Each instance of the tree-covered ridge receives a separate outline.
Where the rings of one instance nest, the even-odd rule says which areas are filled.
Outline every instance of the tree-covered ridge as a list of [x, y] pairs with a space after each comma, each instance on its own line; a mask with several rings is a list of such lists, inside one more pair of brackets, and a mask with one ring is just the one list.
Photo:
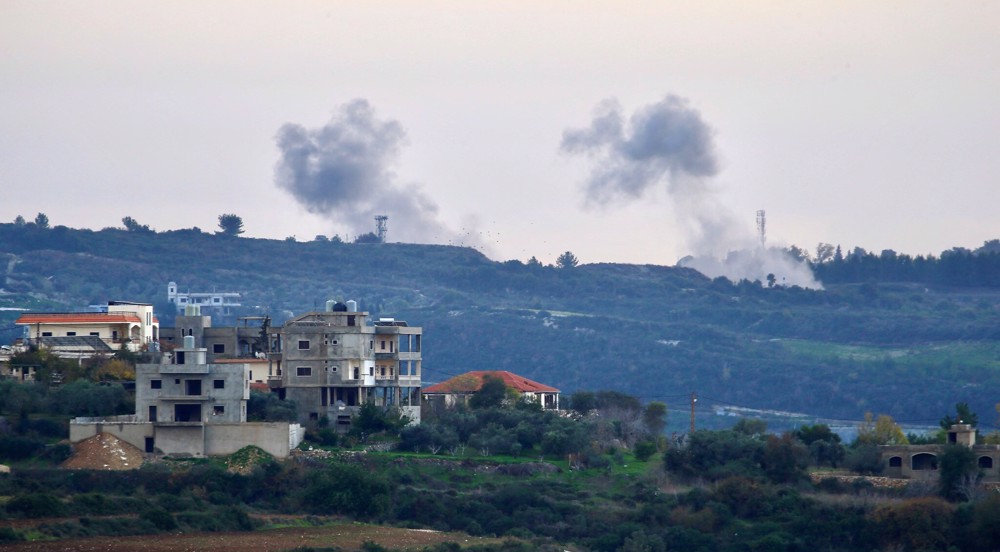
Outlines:
[[[1000, 382], [996, 361], [1000, 336], [999, 292], [997, 288], [880, 280], [877, 276], [858, 283], [829, 283], [822, 291], [707, 278], [691, 269], [664, 266], [591, 263], [566, 269], [517, 261], [495, 262], [470, 248], [405, 244], [352, 244], [335, 241], [299, 242], [228, 237], [193, 229], [153, 233], [111, 229], [92, 231], [0, 223], [0, 268], [5, 269], [0, 306], [60, 311], [115, 299], [152, 302], [163, 325], [171, 326], [173, 307], [166, 303], [165, 282], [176, 281], [182, 289], [239, 291], [245, 308], [240, 314], [268, 314], [278, 325], [293, 314], [321, 308], [327, 299], [355, 299], [375, 316], [392, 316], [425, 327], [424, 382], [429, 385], [470, 370], [507, 370], [568, 392], [591, 388], [616, 389], [659, 401], [693, 391], [741, 406], [795, 411], [857, 420], [868, 410], [887, 412], [902, 420], [938, 419], [957, 399], [969, 402], [977, 411], [988, 412], [996, 401], [991, 392]], [[15, 311], [0, 311], [0, 335], [6, 343], [18, 336]], [[998, 255], [990, 249], [969, 253], [978, 262]], [[815, 267], [821, 278], [828, 262], [832, 268], [838, 261], [826, 260]], [[954, 256], [945, 254], [933, 264], [944, 267]], [[214, 326], [233, 322], [215, 319]]]

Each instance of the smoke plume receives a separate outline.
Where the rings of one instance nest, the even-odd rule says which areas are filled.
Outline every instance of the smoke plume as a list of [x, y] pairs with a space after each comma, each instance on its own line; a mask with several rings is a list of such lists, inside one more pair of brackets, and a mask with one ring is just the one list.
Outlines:
[[279, 129], [276, 140], [281, 156], [275, 171], [275, 183], [288, 192], [309, 212], [322, 215], [338, 226], [348, 228], [356, 234], [374, 231], [374, 216], [383, 214], [389, 217], [389, 236], [406, 236], [407, 241], [424, 241], [444, 243], [455, 239], [455, 234], [439, 222], [437, 205], [414, 184], [399, 184], [393, 169], [406, 142], [406, 133], [398, 121], [378, 119], [371, 105], [365, 99], [355, 99], [339, 108], [324, 127], [310, 129], [289, 122]]
[[749, 226], [742, 223], [720, 200], [709, 184], [720, 169], [713, 141], [714, 132], [703, 120], [700, 113], [679, 96], [669, 95], [662, 100], [638, 109], [626, 119], [621, 105], [613, 98], [598, 104], [589, 127], [564, 131], [561, 146], [563, 153], [588, 155], [593, 166], [584, 186], [587, 204], [605, 206], [617, 202], [641, 198], [654, 188], [663, 186], [672, 200], [688, 248], [694, 253], [679, 263], [696, 269], [710, 277], [724, 276], [734, 281], [743, 279], [765, 281], [768, 274], [774, 274], [778, 283], [808, 287], [819, 287], [809, 268], [778, 249], [764, 249]]

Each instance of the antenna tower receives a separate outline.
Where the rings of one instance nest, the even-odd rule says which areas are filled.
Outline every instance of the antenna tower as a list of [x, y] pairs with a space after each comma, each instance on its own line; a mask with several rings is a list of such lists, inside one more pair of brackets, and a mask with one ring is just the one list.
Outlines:
[[378, 215], [374, 217], [376, 224], [376, 234], [380, 243], [385, 243], [387, 231], [387, 221], [388, 217], [385, 215]]
[[756, 210], [756, 226], [762, 248], [765, 246], [766, 238], [766, 225], [765, 210]]

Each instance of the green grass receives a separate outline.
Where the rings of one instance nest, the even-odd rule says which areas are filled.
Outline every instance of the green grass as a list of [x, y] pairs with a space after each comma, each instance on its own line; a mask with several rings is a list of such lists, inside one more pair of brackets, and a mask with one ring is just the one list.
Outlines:
[[898, 366], [909, 366], [923, 368], [965, 366], [971, 366], [987, 369], [1000, 369], [1000, 343], [992, 341], [960, 341], [944, 343], [930, 343], [914, 347], [881, 347], [866, 345], [850, 345], [808, 340], [788, 339], [780, 341], [784, 348], [793, 354], [814, 359], [828, 360], [833, 358], [852, 361], [869, 362], [880, 362], [890, 358]]

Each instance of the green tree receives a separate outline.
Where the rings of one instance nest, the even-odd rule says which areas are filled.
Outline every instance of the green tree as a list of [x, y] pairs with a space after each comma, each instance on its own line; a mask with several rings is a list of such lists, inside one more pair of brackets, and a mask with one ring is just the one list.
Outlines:
[[974, 428], [978, 425], [978, 415], [974, 413], [966, 402], [960, 402], [955, 405], [957, 415], [953, 418], [950, 414], [943, 417], [940, 421], [940, 425], [944, 430], [948, 430], [952, 425], [961, 424], [967, 424]]
[[39, 212], [36, 216], [34, 220], [34, 224], [41, 228], [49, 228], [49, 218], [43, 213]]
[[903, 445], [908, 444], [907, 439], [900, 426], [896, 424], [892, 417], [887, 415], [879, 415], [876, 419], [870, 411], [865, 414], [865, 420], [859, 425], [856, 443], [863, 445]]
[[143, 225], [130, 216], [122, 217], [122, 222], [127, 231], [131, 232], [142, 233], [150, 233], [152, 232], [151, 228], [147, 225]]
[[981, 478], [977, 462], [976, 454], [969, 448], [963, 445], [951, 444], [945, 446], [943, 451], [939, 457], [939, 467], [940, 477], [939, 482], [941, 495], [950, 500], [968, 499], [968, 490], [975, 487]]
[[242, 218], [235, 214], [222, 214], [218, 216], [218, 223], [220, 230], [218, 233], [223, 235], [236, 237], [244, 233], [243, 222]]
[[507, 388], [502, 379], [487, 375], [483, 379], [482, 387], [469, 399], [469, 406], [476, 409], [495, 408], [502, 406], [507, 396]]
[[647, 405], [643, 412], [643, 421], [650, 434], [655, 437], [662, 434], [667, 422], [667, 406], [664, 402], [654, 401]]
[[570, 251], [566, 251], [557, 258], [556, 264], [559, 268], [566, 269], [572, 268], [577, 266], [579, 262], [578, 258]]
[[14, 220], [14, 225], [18, 227], [22, 227], [26, 225], [26, 221], [22, 215], [17, 215], [15, 219]]
[[369, 232], [364, 234], [359, 235], [355, 238], [353, 243], [358, 244], [376, 244], [381, 242], [376, 234], [372, 232]]

